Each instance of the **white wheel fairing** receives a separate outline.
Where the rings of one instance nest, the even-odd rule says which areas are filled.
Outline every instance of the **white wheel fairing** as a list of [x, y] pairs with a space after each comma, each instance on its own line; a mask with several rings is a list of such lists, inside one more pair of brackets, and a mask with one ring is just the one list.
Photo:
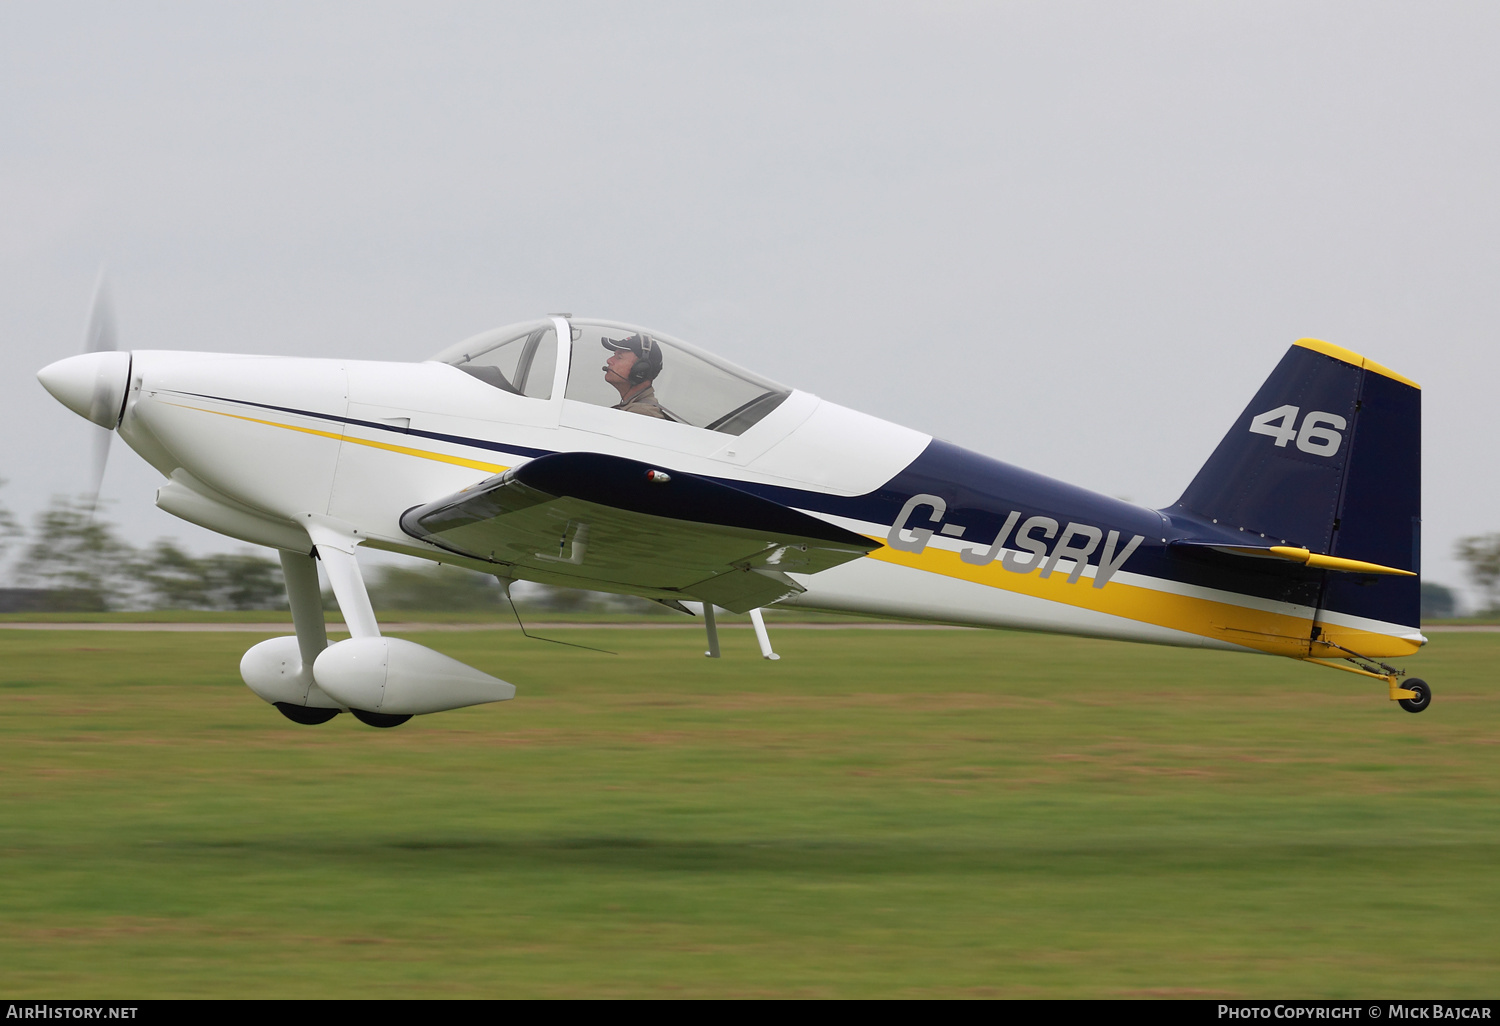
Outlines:
[[318, 686], [346, 707], [390, 715], [416, 715], [511, 699], [515, 694], [515, 686], [418, 644], [394, 637], [351, 638], [330, 646], [320, 655], [313, 667]]
[[319, 688], [314, 679], [313, 666], [304, 666], [298, 641], [295, 636], [284, 636], [261, 642], [247, 651], [242, 658], [239, 668], [242, 678], [255, 694], [270, 704], [282, 703], [315, 708], [342, 708], [341, 704]]

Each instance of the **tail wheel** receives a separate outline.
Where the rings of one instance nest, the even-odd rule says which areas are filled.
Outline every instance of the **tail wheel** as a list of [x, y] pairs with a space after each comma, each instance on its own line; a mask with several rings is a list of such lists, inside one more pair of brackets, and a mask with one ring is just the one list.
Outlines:
[[299, 706], [283, 702], [273, 703], [275, 708], [288, 719], [296, 723], [304, 725], [315, 725], [325, 723], [340, 713], [338, 708], [319, 708]]
[[1417, 713], [1424, 711], [1430, 704], [1432, 699], [1431, 689], [1425, 681], [1418, 679], [1412, 679], [1402, 683], [1403, 688], [1417, 693], [1417, 698], [1398, 700], [1399, 705], [1408, 712]]
[[356, 709], [351, 709], [350, 712], [360, 721], [370, 726], [380, 728], [391, 728], [401, 725], [411, 719], [411, 715], [395, 715], [379, 713]]

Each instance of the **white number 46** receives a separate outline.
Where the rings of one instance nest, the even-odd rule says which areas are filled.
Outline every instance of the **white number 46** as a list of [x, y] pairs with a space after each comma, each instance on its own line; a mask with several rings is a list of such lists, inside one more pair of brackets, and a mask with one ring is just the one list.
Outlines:
[[1302, 419], [1300, 431], [1293, 427], [1300, 411], [1298, 406], [1285, 405], [1253, 417], [1249, 429], [1251, 433], [1267, 435], [1276, 439], [1275, 446], [1282, 447], [1295, 438], [1298, 450], [1316, 455], [1330, 457], [1336, 454], [1342, 442], [1342, 431], [1348, 425], [1345, 417], [1321, 411], [1311, 411]]

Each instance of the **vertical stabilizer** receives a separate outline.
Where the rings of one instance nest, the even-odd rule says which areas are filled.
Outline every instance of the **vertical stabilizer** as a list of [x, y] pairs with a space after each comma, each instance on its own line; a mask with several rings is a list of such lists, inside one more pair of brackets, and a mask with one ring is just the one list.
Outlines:
[[[1294, 344], [1169, 513], [1186, 515], [1284, 545], [1414, 572], [1420, 571], [1420, 389], [1414, 382], [1349, 350], [1312, 338]], [[1414, 627], [1418, 624], [1419, 578], [1327, 572], [1320, 602], [1324, 609]]]

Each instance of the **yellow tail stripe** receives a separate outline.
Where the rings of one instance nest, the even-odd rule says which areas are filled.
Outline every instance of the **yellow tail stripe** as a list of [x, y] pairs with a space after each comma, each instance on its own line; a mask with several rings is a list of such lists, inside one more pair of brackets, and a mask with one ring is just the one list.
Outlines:
[[1294, 345], [1310, 349], [1352, 365], [1387, 377], [1414, 388], [1421, 389], [1419, 385], [1410, 379], [1363, 356], [1345, 348], [1318, 339], [1304, 338], [1296, 341]]

